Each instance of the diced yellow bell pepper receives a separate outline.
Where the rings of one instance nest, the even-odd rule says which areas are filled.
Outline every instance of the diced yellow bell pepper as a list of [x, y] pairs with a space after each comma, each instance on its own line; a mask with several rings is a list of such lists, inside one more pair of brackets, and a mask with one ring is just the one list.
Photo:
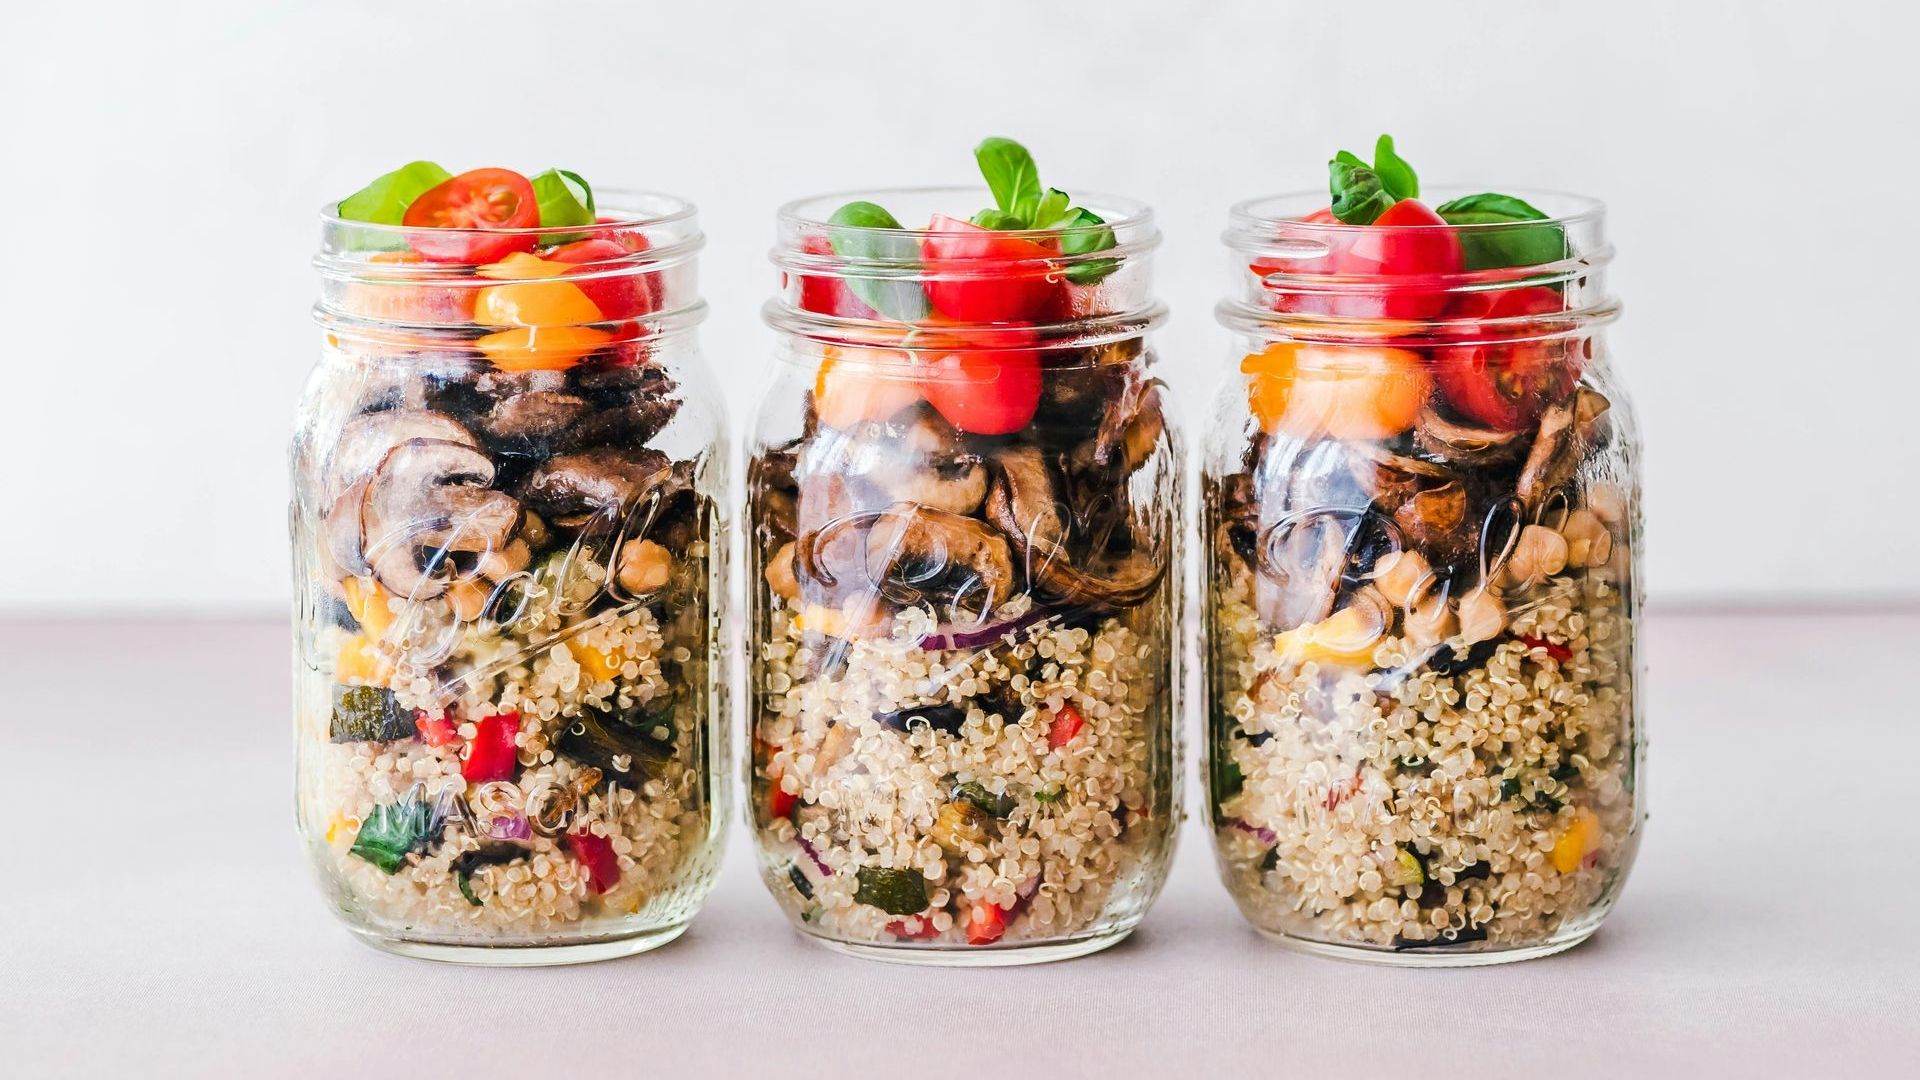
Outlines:
[[1571, 873], [1578, 869], [1587, 857], [1598, 849], [1601, 839], [1600, 823], [1596, 815], [1590, 810], [1583, 807], [1576, 811], [1574, 819], [1566, 831], [1555, 843], [1550, 853], [1550, 860], [1560, 873]]
[[569, 643], [569, 650], [584, 672], [596, 682], [612, 681], [619, 675], [626, 660], [623, 654], [616, 651], [610, 652], [576, 642]]
[[354, 635], [343, 642], [336, 657], [334, 675], [337, 682], [348, 683], [357, 680], [364, 684], [375, 684], [385, 680], [391, 669], [391, 664], [365, 636]]
[[389, 606], [390, 595], [372, 578], [349, 577], [342, 583], [348, 611], [360, 626], [365, 637], [375, 641], [383, 639], [393, 620], [393, 614]]
[[1363, 667], [1371, 664], [1373, 651], [1383, 635], [1384, 627], [1366, 610], [1356, 604], [1336, 612], [1324, 620], [1278, 634], [1273, 645], [1276, 655], [1281, 664], [1296, 666], [1309, 661], [1343, 667]]

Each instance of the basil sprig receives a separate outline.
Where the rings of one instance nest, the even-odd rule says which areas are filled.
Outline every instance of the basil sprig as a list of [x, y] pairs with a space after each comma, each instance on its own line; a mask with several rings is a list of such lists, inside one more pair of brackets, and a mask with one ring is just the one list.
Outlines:
[[[1468, 270], [1531, 266], [1556, 261], [1567, 256], [1565, 233], [1559, 225], [1549, 223], [1536, 226], [1482, 230], [1463, 230], [1460, 234], [1464, 261]], [[1548, 215], [1517, 197], [1495, 193], [1481, 193], [1452, 200], [1436, 208], [1436, 212], [1451, 225], [1503, 224], [1530, 221], [1547, 221]]]
[[1376, 142], [1374, 163], [1370, 165], [1352, 152], [1341, 150], [1329, 163], [1332, 214], [1343, 224], [1370, 225], [1396, 201], [1419, 197], [1418, 173], [1395, 152], [1391, 136], [1382, 134]]
[[[840, 207], [829, 219], [829, 226], [828, 239], [834, 253], [843, 258], [883, 260], [910, 264], [919, 258], [918, 246], [910, 234], [888, 235], [888, 231], [899, 232], [903, 227], [886, 209], [872, 202], [856, 201]], [[856, 296], [884, 317], [907, 322], [925, 319], [930, 309], [926, 295], [918, 281], [869, 277], [850, 274], [846, 281]]]
[[[1016, 141], [1001, 137], [987, 137], [975, 148], [975, 158], [998, 205], [973, 215], [972, 224], [995, 231], [1062, 231], [1061, 246], [1063, 255], [1083, 255], [1116, 247], [1117, 238], [1101, 217], [1088, 209], [1072, 206], [1070, 195], [1056, 188], [1043, 188], [1031, 153]], [[1096, 259], [1073, 263], [1064, 274], [1069, 281], [1083, 286], [1097, 283], [1119, 267], [1116, 259]]]
[[[596, 220], [595, 202], [591, 187], [579, 174], [566, 170], [550, 169], [531, 177], [538, 207], [540, 228], [551, 228], [592, 225]], [[569, 234], [551, 238], [553, 243], [561, 243], [583, 238], [585, 234]]]
[[[451, 173], [436, 163], [425, 160], [412, 162], [379, 177], [363, 188], [338, 202], [337, 213], [342, 220], [384, 225], [401, 225], [406, 210], [417, 197], [453, 177]], [[398, 235], [390, 237], [362, 234], [349, 237], [350, 246], [360, 250], [396, 250], [406, 245]]]

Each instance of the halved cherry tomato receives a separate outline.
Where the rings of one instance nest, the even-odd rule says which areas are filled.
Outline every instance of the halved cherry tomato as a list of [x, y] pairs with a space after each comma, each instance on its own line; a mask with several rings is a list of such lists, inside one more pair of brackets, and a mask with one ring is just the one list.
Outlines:
[[[1435, 379], [1452, 409], [1465, 419], [1499, 430], [1518, 431], [1533, 425], [1548, 402], [1557, 400], [1572, 390], [1579, 373], [1579, 362], [1571, 342], [1564, 340], [1525, 341], [1501, 343], [1491, 330], [1487, 342], [1446, 349], [1435, 369]], [[1548, 315], [1565, 310], [1562, 296], [1550, 288], [1534, 286], [1493, 292], [1480, 317], [1492, 319]]]
[[609, 238], [593, 238], [576, 241], [553, 248], [543, 256], [550, 261], [585, 266], [584, 273], [600, 273], [609, 275], [580, 280], [577, 285], [608, 319], [635, 318], [652, 312], [657, 306], [652, 286], [657, 285], [654, 274], [635, 274], [629, 269], [622, 271], [620, 260], [646, 247], [645, 237], [624, 233], [640, 246], [633, 247]]
[[1059, 254], [1035, 241], [986, 229], [945, 215], [935, 215], [921, 246], [926, 274], [925, 290], [932, 306], [941, 314], [958, 322], [979, 323], [1021, 322], [1031, 320], [1046, 307], [1057, 287], [1046, 266], [1036, 262]]
[[416, 728], [422, 741], [433, 747], [447, 746], [457, 741], [456, 727], [452, 719], [444, 715], [439, 717], [429, 717], [423, 712], [416, 709], [415, 722]]
[[367, 261], [374, 264], [405, 266], [416, 268], [395, 275], [389, 280], [381, 280], [378, 270], [369, 270], [362, 279], [348, 283], [342, 291], [340, 305], [348, 313], [370, 319], [388, 322], [434, 325], [457, 325], [471, 321], [476, 289], [467, 286], [435, 283], [460, 281], [464, 275], [451, 271], [423, 272], [420, 268], [429, 261], [413, 251], [391, 251], [372, 254]]
[[[801, 275], [799, 306], [806, 311], [846, 318], [876, 320], [880, 317], [875, 310], [855, 295], [844, 278], [830, 275]], [[834, 254], [830, 243], [825, 236], [808, 236], [802, 244], [802, 250], [811, 255], [830, 257]]]
[[1009, 434], [1025, 428], [1037, 411], [1042, 389], [1042, 369], [1037, 351], [1006, 346], [1007, 330], [996, 331], [996, 348], [975, 347], [963, 331], [922, 331], [913, 338], [913, 350], [926, 372], [919, 387], [926, 400], [956, 429], [972, 434], [989, 435]]
[[983, 899], [972, 901], [967, 928], [967, 940], [970, 945], [984, 945], [999, 940], [1006, 931], [1005, 913], [996, 905]]
[[591, 327], [562, 326], [514, 327], [481, 337], [472, 344], [497, 368], [504, 371], [564, 370], [578, 364], [582, 359], [607, 346], [613, 337], [606, 331]]
[[434, 230], [484, 230], [535, 229], [539, 224], [538, 202], [530, 181], [513, 170], [491, 168], [474, 170], [452, 177], [417, 197], [403, 214], [402, 225], [420, 231], [408, 232], [408, 244], [423, 256], [438, 261], [469, 263], [494, 262], [510, 252], [532, 250], [537, 238], [532, 234], [494, 234], [472, 231], [455, 232]]
[[814, 409], [821, 422], [843, 432], [865, 421], [883, 421], [923, 399], [920, 384], [911, 370], [914, 362], [910, 354], [897, 350], [826, 346], [817, 371], [813, 394]]
[[[479, 325], [545, 327], [601, 323], [602, 313], [577, 284], [563, 280], [531, 280], [510, 282], [480, 289], [475, 305], [475, 320]], [[528, 262], [540, 262], [527, 255]]]
[[[1414, 198], [1395, 202], [1370, 225], [1328, 231], [1326, 239], [1331, 251], [1324, 257], [1308, 261], [1261, 260], [1252, 265], [1255, 273], [1264, 274], [1280, 270], [1379, 279], [1379, 286], [1322, 293], [1296, 293], [1277, 298], [1279, 310], [1357, 318], [1400, 320], [1432, 319], [1447, 310], [1450, 301], [1447, 277], [1461, 272], [1465, 263], [1457, 235], [1438, 214]], [[1301, 220], [1335, 224], [1330, 211], [1319, 211]]]
[[461, 774], [470, 783], [511, 780], [517, 768], [517, 751], [515, 741], [521, 723], [517, 710], [480, 718], [476, 723], [476, 733], [469, 746], [467, 758], [462, 762]]
[[1270, 434], [1284, 432], [1303, 439], [1323, 435], [1342, 440], [1367, 440], [1389, 438], [1411, 427], [1431, 387], [1420, 355], [1405, 349], [1377, 346], [1341, 345], [1309, 345], [1296, 342], [1276, 342], [1242, 360], [1241, 370], [1248, 378], [1249, 407], [1262, 428]]

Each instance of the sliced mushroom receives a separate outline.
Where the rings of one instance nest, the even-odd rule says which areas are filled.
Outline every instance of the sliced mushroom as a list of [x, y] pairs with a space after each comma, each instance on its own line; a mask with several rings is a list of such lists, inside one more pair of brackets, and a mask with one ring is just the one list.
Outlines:
[[537, 469], [521, 487], [522, 498], [535, 510], [555, 522], [586, 516], [618, 515], [627, 512], [639, 498], [670, 480], [671, 470], [666, 455], [650, 448], [601, 447], [590, 450], [556, 456]]
[[610, 444], [638, 446], [651, 440], [674, 419], [683, 404], [674, 378], [662, 367], [644, 363], [623, 366], [589, 365], [574, 368], [568, 375], [573, 392], [585, 397], [594, 407], [571, 433], [575, 446]]
[[1158, 380], [1135, 384], [1102, 408], [1100, 424], [1094, 436], [1075, 449], [1070, 462], [1076, 472], [1097, 474], [1110, 483], [1133, 473], [1151, 456], [1164, 430], [1162, 383]]
[[360, 516], [364, 557], [381, 583], [393, 593], [419, 600], [438, 597], [455, 579], [472, 575], [481, 559], [507, 548], [520, 521], [520, 504], [509, 495], [484, 487], [494, 478], [494, 468], [486, 455], [466, 444], [428, 439], [412, 439], [392, 449], [376, 469], [362, 501]]
[[867, 424], [863, 433], [846, 441], [852, 447], [847, 464], [850, 475], [862, 477], [894, 501], [914, 503], [955, 514], [971, 514], [979, 508], [987, 490], [987, 471], [977, 455], [968, 449], [954, 428], [936, 413], [924, 410], [903, 430], [893, 424]]
[[573, 443], [568, 431], [592, 408], [584, 398], [563, 391], [535, 390], [501, 399], [483, 416], [476, 419], [475, 425], [488, 439], [491, 446], [508, 452], [545, 454], [570, 447]]
[[1438, 486], [1417, 491], [1394, 510], [1392, 518], [1409, 543], [1421, 551], [1434, 567], [1452, 566], [1475, 550], [1478, 538], [1475, 527], [1478, 523], [1470, 512], [1466, 485], [1457, 479]]
[[1534, 440], [1515, 486], [1515, 495], [1527, 511], [1535, 509], [1546, 496], [1570, 478], [1576, 465], [1577, 450], [1574, 425], [1578, 403], [1577, 397], [1570, 397], [1549, 407], [1543, 412]]
[[847, 480], [836, 473], [810, 474], [800, 482], [797, 517], [797, 537], [794, 543], [794, 573], [807, 603], [834, 605], [839, 597], [865, 587], [864, 526], [867, 520], [861, 513], [863, 505]]
[[916, 604], [929, 599], [945, 602], [978, 618], [985, 618], [1011, 597], [1015, 581], [1011, 551], [1005, 538], [977, 518], [930, 509], [913, 503], [898, 503], [877, 515], [866, 536], [866, 572], [871, 581], [898, 604]]
[[1524, 446], [1523, 432], [1480, 428], [1457, 422], [1444, 416], [1432, 401], [1419, 412], [1413, 431], [1414, 442], [1422, 451], [1450, 464], [1465, 466], [1484, 466], [1500, 464], [1517, 458]]
[[446, 414], [423, 409], [395, 409], [362, 414], [350, 420], [342, 429], [326, 467], [326, 490], [329, 498], [336, 499], [350, 487], [372, 474], [392, 449], [410, 440], [421, 439], [473, 446], [478, 444], [467, 428]]
[[1038, 589], [1056, 599], [1099, 607], [1128, 607], [1142, 602], [1158, 585], [1166, 570], [1165, 563], [1138, 551], [1116, 558], [1089, 551], [1076, 560], [1067, 549], [1068, 533], [1056, 493], [1053, 474], [1041, 450], [1030, 446], [1009, 446], [993, 455], [995, 477], [986, 502], [986, 517], [1020, 550], [1028, 580]]

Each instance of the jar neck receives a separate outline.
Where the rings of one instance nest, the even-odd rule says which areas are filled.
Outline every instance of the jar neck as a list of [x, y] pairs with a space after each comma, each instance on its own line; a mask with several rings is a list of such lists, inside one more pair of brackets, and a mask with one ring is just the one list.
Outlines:
[[476, 337], [513, 327], [552, 332], [587, 332], [614, 342], [671, 334], [698, 324], [706, 311], [698, 289], [697, 256], [704, 242], [693, 206], [675, 197], [640, 193], [608, 193], [618, 198], [595, 225], [554, 229], [417, 229], [342, 220], [329, 209], [323, 214], [321, 246], [313, 261], [322, 283], [314, 315], [332, 334], [376, 342], [395, 339], [413, 348], [460, 348]]
[[[1606, 270], [1613, 254], [1604, 232], [1604, 210], [1596, 201], [1557, 193], [1523, 192], [1515, 200], [1549, 215], [1543, 218], [1403, 226], [1353, 225], [1327, 220], [1324, 192], [1263, 197], [1235, 206], [1225, 235], [1235, 286], [1216, 314], [1230, 328], [1257, 338], [1338, 344], [1402, 344], [1414, 347], [1580, 337], [1617, 316], [1618, 306], [1607, 289]], [[1472, 192], [1434, 191], [1433, 204], [1441, 207]]]

